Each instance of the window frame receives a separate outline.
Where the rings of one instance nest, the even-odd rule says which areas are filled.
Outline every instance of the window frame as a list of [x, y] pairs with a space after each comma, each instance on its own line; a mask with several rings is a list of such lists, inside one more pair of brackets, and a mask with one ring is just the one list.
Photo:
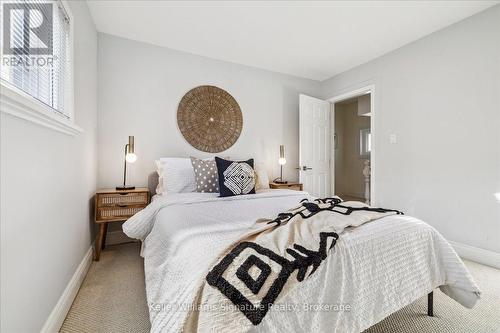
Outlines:
[[54, 4], [60, 6], [69, 19], [68, 54], [68, 60], [66, 64], [65, 86], [64, 93], [64, 113], [49, 106], [8, 82], [2, 79], [0, 81], [0, 108], [2, 113], [6, 113], [17, 117], [52, 129], [72, 136], [84, 131], [75, 124], [74, 101], [74, 18], [67, 0], [56, 0]]

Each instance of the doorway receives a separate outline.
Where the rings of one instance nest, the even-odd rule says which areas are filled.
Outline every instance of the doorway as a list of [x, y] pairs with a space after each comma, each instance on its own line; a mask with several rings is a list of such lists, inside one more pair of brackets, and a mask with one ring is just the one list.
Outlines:
[[334, 103], [331, 125], [333, 136], [332, 162], [333, 170], [331, 171], [333, 175], [332, 187], [335, 194], [347, 201], [359, 201], [370, 204], [370, 169], [372, 140], [371, 127], [371, 93], [366, 93], [362, 95], [353, 97]]
[[[303, 185], [304, 190], [316, 197], [327, 197], [331, 195], [343, 195], [345, 200], [353, 199], [365, 202], [371, 205], [375, 204], [374, 190], [375, 186], [375, 131], [374, 112], [375, 86], [369, 85], [326, 100], [300, 94], [299, 111], [299, 174], [299, 180]], [[355, 116], [360, 112], [364, 120], [360, 125], [356, 125], [356, 136], [352, 139], [340, 138], [340, 130], [346, 128], [340, 115], [338, 120], [340, 128], [335, 126], [336, 111], [341, 112], [345, 105], [349, 109], [356, 109]], [[348, 163], [336, 165], [335, 160], [343, 158], [342, 147], [346, 151], [356, 152], [356, 158], [363, 166], [362, 171]], [[337, 185], [337, 181], [342, 182], [349, 177], [347, 173], [351, 168], [358, 177], [356, 181], [357, 187], [353, 190], [345, 187], [341, 184]], [[363, 185], [363, 190], [359, 184], [360, 180]], [[358, 111], [358, 105], [362, 110]]]

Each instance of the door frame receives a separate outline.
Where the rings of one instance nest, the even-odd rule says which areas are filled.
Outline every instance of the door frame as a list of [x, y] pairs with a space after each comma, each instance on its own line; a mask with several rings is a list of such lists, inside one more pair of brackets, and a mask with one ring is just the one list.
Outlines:
[[[331, 103], [331, 115], [332, 119], [330, 123], [333, 127], [330, 132], [331, 136], [331, 141], [330, 145], [331, 149], [330, 155], [334, 156], [334, 138], [335, 130], [334, 126], [335, 114], [335, 104], [348, 99], [370, 93], [370, 110], [371, 114], [370, 125], [371, 134], [372, 138], [371, 142], [370, 163], [371, 172], [370, 179], [370, 205], [376, 205], [376, 198], [375, 194], [376, 182], [376, 165], [375, 161], [376, 145], [376, 134], [375, 117], [376, 113], [375, 106], [375, 84], [370, 84], [332, 97], [326, 100]], [[335, 163], [333, 162], [330, 166], [330, 171], [331, 193], [335, 194]]]

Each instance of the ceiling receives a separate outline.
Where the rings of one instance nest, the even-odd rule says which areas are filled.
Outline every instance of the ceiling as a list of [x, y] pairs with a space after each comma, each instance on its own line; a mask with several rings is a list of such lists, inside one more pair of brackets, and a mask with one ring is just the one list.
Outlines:
[[321, 81], [389, 52], [496, 4], [500, 1], [171, 1], [87, 0], [98, 31], [212, 58]]

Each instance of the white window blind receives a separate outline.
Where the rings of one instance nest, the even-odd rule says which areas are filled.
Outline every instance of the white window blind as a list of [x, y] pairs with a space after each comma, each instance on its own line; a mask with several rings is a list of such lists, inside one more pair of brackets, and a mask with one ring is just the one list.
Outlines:
[[[5, 18], [4, 12], [8, 11], [10, 24], [2, 24], [2, 36], [6, 36], [3, 30], [7, 29], [10, 35], [9, 52], [4, 52], [6, 48], [2, 47], [2, 60], [1, 79], [13, 86], [23, 91], [66, 117], [70, 116], [65, 97], [70, 90], [69, 51], [70, 21], [61, 3], [56, 0], [33, 0], [26, 3], [30, 6], [14, 8], [4, 6], [2, 2], [0, 17]], [[33, 52], [34, 49], [45, 47], [52, 44], [52, 50], [48, 52]], [[37, 34], [49, 36], [49, 43], [38, 38]], [[52, 24], [41, 25], [42, 20], [46, 20]], [[35, 34], [33, 31], [33, 27], [39, 27]], [[9, 42], [3, 39], [3, 43]]]

